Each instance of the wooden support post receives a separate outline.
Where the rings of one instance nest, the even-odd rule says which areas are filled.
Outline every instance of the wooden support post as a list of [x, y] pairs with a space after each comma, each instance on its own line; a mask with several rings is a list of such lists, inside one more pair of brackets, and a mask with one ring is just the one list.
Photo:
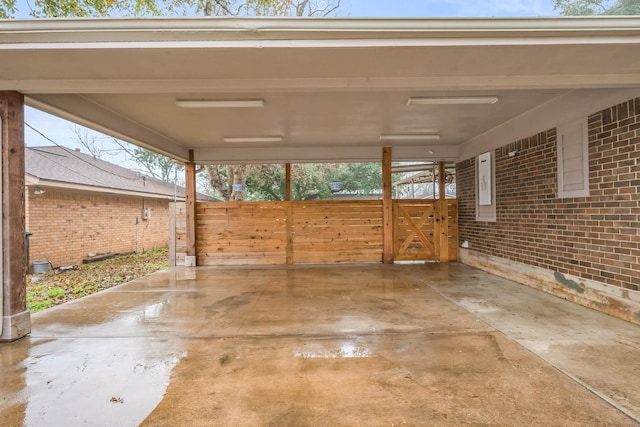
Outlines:
[[196, 214], [196, 190], [195, 167], [193, 150], [189, 150], [189, 161], [185, 165], [185, 195], [186, 207], [186, 241], [187, 245], [186, 250], [185, 266], [190, 266], [194, 267], [197, 265], [196, 256], [196, 224], [195, 220]]
[[286, 217], [286, 263], [289, 265], [294, 263], [293, 254], [293, 207], [291, 203], [291, 163], [285, 163], [285, 185]]
[[293, 226], [294, 222], [293, 213], [293, 206], [290, 201], [285, 202], [286, 224], [286, 249], [285, 247], [286, 255], [286, 264], [290, 265], [294, 263], [293, 242]]
[[448, 220], [449, 216], [448, 209], [448, 203], [446, 199], [446, 177], [445, 162], [441, 160], [438, 165], [439, 169], [439, 190], [438, 213], [440, 220], [437, 227], [439, 228], [439, 260], [442, 262], [447, 262], [449, 258], [449, 241], [448, 237], [449, 233], [448, 228]]
[[25, 242], [25, 182], [24, 115], [24, 97], [21, 93], [9, 91], [0, 91], [0, 137], [2, 157], [1, 168], [2, 203], [1, 244], [1, 252], [0, 273], [2, 284], [0, 341], [12, 341], [25, 336], [31, 332], [30, 314], [26, 306], [26, 286], [25, 275], [26, 271]]
[[169, 203], [169, 240], [168, 244], [169, 248], [169, 267], [176, 267], [176, 201]]
[[445, 173], [446, 175], [445, 166], [445, 162], [441, 161], [438, 164], [439, 171], [438, 175], [439, 179], [438, 178], [439, 188], [439, 199], [442, 200], [446, 199], [446, 186]]
[[386, 264], [393, 264], [394, 260], [393, 227], [393, 211], [392, 188], [392, 174], [391, 170], [392, 162], [392, 147], [383, 147], [382, 156], [382, 173], [383, 195], [383, 262]]
[[285, 201], [290, 201], [291, 199], [291, 163], [286, 163], [285, 166]]

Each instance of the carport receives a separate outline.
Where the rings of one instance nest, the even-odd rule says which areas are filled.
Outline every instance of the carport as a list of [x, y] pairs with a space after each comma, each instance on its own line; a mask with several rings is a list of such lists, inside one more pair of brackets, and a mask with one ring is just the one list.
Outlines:
[[[32, 325], [25, 309], [24, 257], [24, 151], [23, 106], [27, 104], [169, 156], [186, 165], [186, 264], [180, 284], [196, 293], [201, 286], [216, 286], [206, 278], [226, 270], [250, 279], [257, 264], [282, 264], [279, 274], [306, 270], [298, 264], [359, 262], [382, 275], [374, 280], [385, 282], [385, 274], [399, 275], [402, 289], [431, 274], [449, 274], [444, 262], [457, 260], [633, 322], [640, 322], [640, 219], [640, 55], [640, 19], [622, 18], [522, 19], [287, 19], [273, 18], [46, 20], [0, 21], [0, 117], [2, 121], [3, 255], [2, 340], [10, 341], [29, 334]], [[195, 202], [196, 164], [335, 162], [382, 162], [383, 198], [379, 203], [308, 205], [286, 202], [264, 206], [244, 204], [214, 206]], [[421, 162], [455, 162], [458, 180], [458, 200], [401, 205], [391, 198], [391, 164], [398, 161]], [[306, 212], [330, 220], [355, 211], [362, 218], [375, 222], [364, 246], [354, 245], [349, 237], [331, 238], [310, 255], [306, 247], [296, 253], [296, 219]], [[272, 244], [256, 256], [220, 256], [211, 252], [222, 223], [245, 214], [279, 225], [260, 238]], [[400, 250], [416, 241], [429, 248], [441, 267], [390, 266]], [[389, 385], [415, 374], [399, 369], [378, 382]], [[377, 335], [366, 323], [369, 315], [345, 333]], [[404, 310], [402, 304], [394, 308], [392, 295], [385, 305], [384, 290], [373, 310]], [[276, 325], [248, 335], [293, 334], [289, 325], [278, 331]], [[400, 319], [384, 336], [389, 339], [413, 322]], [[470, 301], [442, 292], [442, 297], [470, 310]], [[197, 266], [245, 263], [248, 267], [227, 270]], [[398, 244], [398, 222], [415, 226]], [[283, 409], [275, 419], [296, 415]], [[233, 333], [216, 335], [215, 339], [233, 339]], [[431, 222], [431, 237], [420, 228]], [[418, 334], [431, 333], [425, 324]], [[445, 420], [447, 412], [432, 413]]]
[[[188, 265], [228, 263], [208, 251], [217, 223], [208, 228], [196, 216], [208, 214], [206, 205], [198, 209], [195, 202], [195, 165], [207, 163], [278, 163], [348, 161], [382, 161], [384, 198], [378, 205], [354, 208], [373, 219], [373, 246], [352, 245], [348, 238], [333, 238], [317, 246], [324, 248], [313, 256], [298, 256], [299, 262], [392, 262], [408, 238], [429, 248], [435, 260], [457, 260], [459, 243], [462, 261], [512, 275], [532, 267], [542, 271], [524, 272], [529, 285], [545, 275], [542, 287], [570, 298], [631, 320], [638, 318], [637, 275], [637, 171], [632, 154], [640, 69], [638, 62], [638, 20], [634, 18], [508, 19], [334, 19], [218, 18], [204, 19], [17, 20], [0, 22], [2, 58], [0, 78], [3, 146], [3, 338], [12, 340], [29, 332], [28, 314], [24, 311], [23, 242], [23, 186], [23, 107], [24, 103], [185, 162], [188, 189], [186, 251]], [[599, 204], [581, 206], [582, 211], [562, 211], [588, 199], [564, 199], [555, 208], [538, 218], [521, 211], [529, 205], [526, 197], [507, 200], [519, 212], [496, 222], [502, 188], [537, 179], [536, 160], [520, 156], [539, 141], [540, 131], [553, 150], [545, 164], [557, 163], [569, 195], [586, 196], [592, 186]], [[462, 178], [457, 202], [421, 207], [417, 213], [395, 205], [391, 198], [391, 161], [455, 162]], [[601, 130], [587, 137], [587, 116], [622, 105], [618, 115], [626, 128], [617, 128], [612, 136], [627, 135], [626, 148], [594, 149], [604, 154], [604, 166], [622, 156], [625, 163], [600, 172], [610, 180], [622, 177], [624, 195], [590, 182], [587, 143], [566, 144], [556, 130], [581, 118], [585, 124], [567, 131], [582, 141], [606, 140], [609, 125], [600, 120]], [[509, 225], [525, 218], [533, 229], [541, 223], [554, 230], [585, 226], [575, 237], [593, 239], [573, 246], [587, 250], [581, 254], [560, 252], [544, 259], [548, 246], [568, 246], [562, 236], [531, 248], [532, 253], [509, 257], [521, 247], [517, 240], [544, 239], [544, 230], [530, 235]], [[287, 224], [278, 241], [266, 235], [281, 252], [275, 255], [268, 248], [245, 263], [297, 263], [291, 247], [293, 210], [311, 212], [308, 206], [283, 205], [265, 219]], [[438, 223], [429, 242], [417, 225], [401, 242], [394, 241], [394, 220], [404, 215], [406, 224]], [[590, 247], [618, 247], [624, 239], [620, 253], [611, 259], [588, 259]], [[586, 214], [603, 214], [574, 224], [544, 222]], [[606, 231], [624, 220], [625, 233], [619, 238]], [[354, 207], [320, 206], [318, 212], [345, 212]], [[545, 178], [539, 186], [555, 186], [559, 176]], [[448, 222], [458, 223], [463, 233], [451, 232]], [[605, 211], [609, 200], [627, 203]], [[496, 176], [507, 169], [524, 174]], [[539, 198], [559, 197], [561, 190]], [[565, 148], [558, 150], [554, 144], [558, 138]], [[566, 151], [566, 165], [557, 159]], [[511, 164], [500, 165], [501, 155]]]

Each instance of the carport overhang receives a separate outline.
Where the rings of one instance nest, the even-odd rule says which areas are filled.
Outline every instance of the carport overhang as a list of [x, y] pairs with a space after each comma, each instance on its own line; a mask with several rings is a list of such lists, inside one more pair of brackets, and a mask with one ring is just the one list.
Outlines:
[[[31, 20], [0, 21], [0, 116], [2, 125], [3, 257], [2, 340], [11, 340], [29, 333], [30, 325], [25, 300], [24, 265], [24, 151], [23, 107], [24, 103], [187, 163], [188, 224], [192, 224], [188, 237], [194, 253], [195, 163], [250, 163], [356, 161], [381, 161], [389, 172], [385, 186], [389, 189], [391, 161], [458, 161], [546, 128], [562, 124], [580, 115], [640, 95], [640, 19], [630, 17], [606, 18], [502, 19], [297, 19], [265, 18]], [[259, 100], [262, 108], [182, 108], [177, 100]], [[427, 105], [408, 105], [408, 99], [418, 97], [459, 98], [495, 98], [498, 102]], [[400, 135], [394, 140], [380, 140], [383, 135]], [[413, 137], [420, 135], [437, 135], [437, 139]], [[390, 217], [385, 206], [385, 227]]]
[[[357, 19], [233, 18], [54, 20], [0, 21], [0, 90], [23, 92], [26, 104], [186, 162], [192, 149], [195, 163], [350, 161], [379, 161], [381, 146], [392, 146], [394, 160], [453, 160], [472, 154], [475, 139], [545, 105], [567, 112], [567, 105], [581, 106], [640, 86], [640, 18], [485, 19]], [[499, 102], [487, 105], [406, 105], [409, 97], [496, 96]], [[263, 99], [263, 108], [180, 108], [175, 101], [182, 100]], [[380, 142], [380, 135], [405, 135], [438, 134], [439, 140]], [[277, 142], [229, 142], [228, 138], [277, 136]], [[553, 114], [556, 121], [563, 121], [565, 114]]]

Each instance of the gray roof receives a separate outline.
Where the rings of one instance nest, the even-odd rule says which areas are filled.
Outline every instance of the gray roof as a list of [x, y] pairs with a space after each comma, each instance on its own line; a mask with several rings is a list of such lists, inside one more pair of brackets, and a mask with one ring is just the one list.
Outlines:
[[[26, 174], [48, 181], [45, 185], [53, 185], [57, 182], [61, 184], [72, 184], [96, 187], [96, 191], [127, 191], [147, 193], [152, 197], [156, 195], [165, 197], [174, 195], [174, 184], [163, 181], [94, 157], [75, 150], [64, 147], [52, 146], [45, 146], [41, 147], [25, 147], [25, 170]], [[184, 198], [185, 192], [183, 187], [177, 186], [177, 197]], [[198, 199], [210, 199], [206, 196], [198, 194]]]

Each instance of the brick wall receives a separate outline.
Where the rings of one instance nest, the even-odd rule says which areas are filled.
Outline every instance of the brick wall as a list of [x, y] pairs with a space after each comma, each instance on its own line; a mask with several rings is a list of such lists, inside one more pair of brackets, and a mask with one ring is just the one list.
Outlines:
[[[45, 194], [35, 195], [31, 186], [27, 196], [27, 231], [34, 233], [30, 240], [30, 260], [49, 260], [55, 267], [78, 264], [90, 253], [98, 254], [112, 252], [127, 253], [136, 251], [136, 238], [138, 251], [142, 251], [160, 247], [166, 247], [168, 243], [168, 200], [161, 200], [130, 196], [47, 188]], [[141, 217], [143, 206], [151, 209], [151, 218], [136, 225], [136, 217]]]
[[[589, 179], [590, 197], [558, 199], [556, 129], [550, 129], [520, 141], [516, 141], [495, 150], [496, 170], [496, 222], [476, 222], [475, 217], [475, 159], [468, 159], [457, 164], [457, 183], [459, 203], [459, 241], [467, 240], [472, 251], [517, 262], [627, 290], [639, 290], [640, 284], [640, 98], [592, 114], [588, 119], [589, 149]], [[510, 151], [518, 151], [516, 157], [507, 157]]]

